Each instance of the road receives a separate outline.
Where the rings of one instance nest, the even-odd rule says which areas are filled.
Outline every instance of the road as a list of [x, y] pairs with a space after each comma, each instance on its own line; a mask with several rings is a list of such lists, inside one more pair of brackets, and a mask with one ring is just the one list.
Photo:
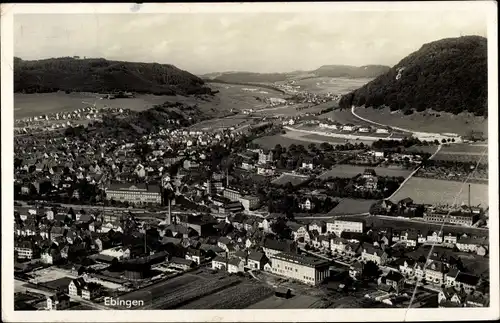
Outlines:
[[[389, 197], [385, 198], [385, 200], [389, 200], [392, 198], [399, 192], [409, 179], [411, 179], [416, 172], [423, 166], [419, 165], [412, 173], [408, 175], [408, 176], [394, 192]], [[430, 159], [434, 158], [441, 149], [443, 145], [439, 144], [436, 150], [429, 158]]]
[[[295, 219], [298, 220], [306, 220], [325, 219], [331, 219], [339, 217], [343, 217], [344, 215], [323, 215], [315, 216], [317, 215], [313, 215], [311, 216], [296, 216]], [[346, 215], [345, 216], [353, 217], [364, 216], [370, 215], [369, 214], [369, 212], [365, 212], [365, 213], [354, 214]]]

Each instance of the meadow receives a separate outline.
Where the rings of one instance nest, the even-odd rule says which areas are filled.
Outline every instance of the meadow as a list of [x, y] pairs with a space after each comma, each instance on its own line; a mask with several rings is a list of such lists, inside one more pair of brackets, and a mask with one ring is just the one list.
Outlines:
[[296, 176], [292, 174], [284, 173], [286, 174], [283, 174], [279, 177], [271, 182], [272, 184], [279, 185], [286, 185], [287, 183], [291, 183], [294, 187], [301, 184], [308, 180], [309, 178], [305, 176]]
[[365, 78], [357, 78], [355, 79], [345, 78], [317, 77], [310, 78], [306, 78], [295, 81], [295, 86], [299, 86], [301, 91], [305, 90], [314, 93], [324, 93], [331, 92], [337, 94], [345, 94], [362, 86], [371, 81], [371, 79]]
[[[468, 203], [468, 188], [466, 184], [462, 189], [462, 182], [434, 179], [411, 177], [391, 199], [392, 202], [396, 202], [405, 198], [409, 197], [413, 199], [415, 203], [439, 205], [448, 204], [450, 205], [455, 204], [459, 205]], [[483, 184], [471, 183], [471, 205], [480, 205], [486, 208], [489, 204], [488, 195], [488, 184]], [[460, 193], [454, 203], [455, 197], [460, 191]]]
[[383, 109], [361, 108], [356, 108], [356, 114], [369, 120], [379, 123], [415, 131], [439, 133], [455, 133], [461, 135], [467, 135], [471, 130], [484, 132], [483, 133], [486, 138], [488, 134], [488, 121], [482, 117], [477, 117], [463, 113], [459, 115], [453, 115], [449, 113], [428, 111], [426, 112], [415, 112], [410, 115], [404, 115], [401, 111], [392, 112], [387, 108]]

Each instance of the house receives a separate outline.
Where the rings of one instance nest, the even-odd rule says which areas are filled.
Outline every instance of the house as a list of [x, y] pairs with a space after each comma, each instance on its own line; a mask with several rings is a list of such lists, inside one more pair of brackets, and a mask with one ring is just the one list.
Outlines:
[[456, 278], [460, 270], [452, 268], [446, 273], [445, 278], [445, 285], [448, 286], [455, 286], [455, 284]]
[[249, 211], [257, 209], [260, 205], [260, 199], [258, 196], [254, 196], [246, 195], [244, 196], [242, 196], [239, 200], [243, 206], [246, 211]]
[[296, 253], [297, 251], [297, 244], [293, 241], [290, 240], [280, 241], [268, 238], [264, 240], [263, 249], [266, 256], [270, 259], [273, 255], [284, 252], [292, 253]]
[[265, 254], [260, 252], [254, 251], [252, 251], [248, 256], [247, 263], [247, 267], [251, 269], [263, 270], [265, 264], [269, 262], [269, 260], [265, 255]]
[[188, 260], [193, 261], [197, 264], [199, 265], [205, 260], [205, 256], [203, 250], [191, 248], [188, 248], [185, 257]]
[[387, 259], [387, 255], [384, 250], [377, 248], [370, 244], [365, 243], [361, 247], [361, 257], [362, 261], [366, 262], [371, 261], [375, 262], [378, 265], [383, 265], [386, 263]]
[[462, 304], [464, 300], [462, 295], [461, 297], [460, 294], [456, 292], [454, 288], [450, 287], [446, 287], [439, 292], [438, 297], [438, 301], [439, 307], [462, 307]]
[[398, 202], [399, 207], [405, 208], [410, 206], [413, 205], [413, 200], [410, 198], [408, 197], [403, 199]]
[[306, 160], [302, 162], [301, 168], [306, 169], [314, 170], [312, 169], [314, 169], [314, 165], [312, 160]]
[[82, 289], [86, 284], [85, 280], [81, 277], [74, 279], [70, 282], [70, 283], [68, 287], [69, 295], [73, 297], [75, 296], [79, 296], [81, 295], [81, 291]]
[[389, 129], [385, 128], [377, 128], [376, 131], [376, 133], [381, 134], [387, 134], [389, 133]]
[[363, 270], [364, 266], [362, 262], [356, 261], [349, 267], [349, 276], [354, 279], [359, 279], [362, 275]]
[[228, 272], [231, 273], [235, 273], [242, 272], [244, 271], [245, 261], [240, 258], [234, 257], [233, 257], [228, 260]]
[[488, 245], [487, 244], [487, 242], [486, 238], [464, 237], [459, 237], [457, 240], [456, 245], [457, 249], [464, 252], [477, 252], [478, 247], [484, 244]]
[[299, 207], [303, 210], [309, 211], [314, 208], [315, 205], [314, 204], [310, 199], [306, 199], [304, 202], [299, 204]]
[[443, 240], [442, 233], [440, 232], [432, 231], [427, 234], [427, 242], [433, 244], [439, 244], [443, 242]]
[[259, 152], [258, 162], [259, 164], [263, 164], [272, 163], [273, 161], [273, 153], [271, 150], [267, 150], [261, 149]]
[[457, 242], [457, 237], [456, 235], [452, 233], [448, 233], [443, 236], [443, 243], [448, 244], [455, 245]]
[[417, 246], [418, 240], [418, 236], [417, 232], [413, 231], [407, 231], [401, 232], [399, 237], [399, 241], [405, 243], [405, 245], [409, 247], [413, 247]]
[[399, 260], [398, 258], [399, 266], [399, 271], [404, 275], [411, 276], [415, 273], [414, 272], [415, 261], [409, 258], [405, 259], [404, 258], [400, 258]]
[[83, 287], [81, 291], [81, 296], [82, 298], [87, 300], [91, 300], [95, 298], [99, 295], [99, 292], [101, 287], [99, 284], [91, 282], [90, 282], [83, 286]]
[[402, 292], [404, 288], [405, 279], [404, 279], [403, 275], [398, 272], [392, 271], [391, 270], [388, 274], [382, 277], [382, 283], [384, 283], [392, 287], [398, 294]]
[[40, 251], [39, 247], [32, 242], [30, 241], [26, 241], [22, 240], [24, 241], [17, 241], [14, 243], [14, 247], [15, 255], [20, 259], [38, 259], [40, 256]]
[[480, 278], [474, 275], [469, 274], [461, 272], [459, 272], [455, 279], [455, 286], [468, 292], [475, 290], [480, 281]]
[[53, 295], [48, 297], [47, 296], [46, 302], [47, 306], [47, 310], [64, 310], [70, 307], [70, 297], [67, 295], [63, 293], [57, 293]]
[[303, 243], [308, 243], [311, 239], [310, 235], [308, 231], [305, 226], [299, 226], [298, 228], [294, 230], [292, 228], [292, 233], [294, 237], [294, 240]]
[[326, 231], [326, 223], [321, 221], [314, 221], [308, 225], [308, 230], [311, 231], [315, 230], [320, 234], [324, 234]]
[[61, 253], [58, 247], [56, 246], [52, 246], [50, 247], [45, 249], [41, 254], [41, 259], [42, 263], [47, 264], [54, 264], [58, 262], [62, 259]]
[[342, 130], [345, 131], [354, 131], [355, 129], [355, 125], [351, 124], [346, 124], [342, 126]]
[[425, 268], [425, 278], [428, 283], [431, 283], [439, 286], [439, 285], [443, 284], [445, 280], [446, 266], [440, 261], [438, 261], [430, 260], [428, 264]]
[[488, 252], [488, 247], [483, 245], [480, 245], [478, 246], [476, 251], [477, 255], [482, 256], [486, 256], [486, 255]]
[[340, 254], [345, 252], [345, 248], [348, 242], [344, 239], [337, 237], [331, 238], [330, 245], [332, 253], [338, 253]]
[[176, 268], [182, 270], [188, 270], [192, 268], [196, 267], [197, 263], [195, 261], [183, 258], [173, 257], [172, 257], [169, 262], [169, 266], [173, 268]]
[[357, 130], [362, 133], [367, 133], [371, 131], [371, 127], [363, 126], [365, 127], [361, 127]]
[[212, 269], [217, 270], [226, 270], [228, 267], [228, 258], [226, 257], [216, 256], [212, 261]]

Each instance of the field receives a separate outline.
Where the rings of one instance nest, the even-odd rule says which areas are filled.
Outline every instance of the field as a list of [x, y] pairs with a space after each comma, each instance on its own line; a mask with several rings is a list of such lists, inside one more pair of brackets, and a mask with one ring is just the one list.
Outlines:
[[[434, 204], [453, 204], [455, 197], [460, 191], [462, 184], [461, 182], [434, 179], [420, 178], [415, 177], [408, 180], [396, 194], [391, 199], [394, 203], [404, 198], [409, 197], [413, 199], [415, 203]], [[488, 185], [472, 183], [471, 186], [471, 205], [480, 205], [484, 207], [489, 206], [488, 195]], [[468, 189], [466, 185], [462, 190], [455, 203], [459, 205], [468, 203]]]
[[440, 151], [433, 159], [436, 160], [452, 161], [467, 162], [479, 162], [479, 161], [483, 164], [488, 164], [488, 147], [485, 145], [454, 144], [454, 145], [444, 146]]
[[345, 198], [340, 201], [340, 203], [329, 212], [328, 215], [336, 216], [341, 215], [349, 215], [365, 213], [369, 212], [369, 209], [372, 204], [376, 202], [376, 200], [372, 200], [368, 199], [365, 200], [361, 199], [355, 199]]
[[236, 285], [221, 291], [191, 302], [179, 308], [180, 309], [243, 309], [268, 297], [274, 293], [274, 290], [268, 286], [259, 284], [254, 282], [249, 282]]
[[314, 140], [314, 142], [322, 142], [320, 143], [326, 142], [332, 144], [341, 144], [352, 143], [350, 144], [358, 143], [362, 143], [366, 145], [370, 145], [374, 142], [370, 140], [356, 140], [340, 138], [338, 137], [324, 136], [316, 134], [307, 134], [302, 138], [309, 140]]
[[351, 178], [363, 173], [366, 168], [374, 169], [378, 176], [384, 176], [407, 177], [413, 170], [394, 169], [393, 168], [377, 167], [373, 168], [360, 166], [350, 165], [335, 165], [332, 169], [327, 171], [320, 175], [320, 179], [326, 179], [330, 177], [338, 177]]
[[203, 99], [194, 97], [176, 96], [158, 96], [146, 94], [137, 95], [135, 98], [128, 99], [100, 100], [97, 94], [91, 93], [75, 93], [67, 94], [63, 92], [34, 94], [30, 94], [14, 93], [14, 115], [16, 119], [66, 111], [72, 111], [90, 105], [96, 105], [99, 109], [105, 106], [129, 109], [137, 111], [144, 110], [165, 102], [179, 102], [191, 105], [198, 105], [202, 111], [209, 112], [215, 114], [219, 111], [228, 111], [232, 109], [238, 110], [262, 108], [266, 106], [265, 102], [258, 101], [257, 98], [263, 99], [272, 97], [281, 98], [285, 97], [282, 93], [268, 89], [263, 89], [255, 87], [255, 91], [245, 91], [246, 86], [220, 84], [210, 83], [209, 86], [214, 90], [220, 91], [215, 96]]
[[305, 90], [314, 93], [324, 93], [331, 92], [337, 94], [344, 94], [356, 89], [371, 81], [371, 79], [361, 78], [354, 79], [344, 78], [318, 77], [312, 78], [305, 78], [300, 80], [296, 80], [294, 86], [300, 86], [299, 90], [303, 91]]
[[368, 125], [373, 126], [373, 124], [364, 121], [360, 119], [359, 119], [352, 114], [350, 110], [344, 109], [342, 110], [338, 109], [321, 115], [319, 118], [326, 119], [331, 119], [336, 121], [342, 124], [346, 124], [350, 123], [358, 125]]
[[306, 147], [310, 142], [303, 140], [292, 138], [285, 135], [277, 134], [279, 135], [267, 136], [258, 138], [253, 141], [255, 143], [267, 149], [271, 149], [275, 148], [276, 145], [279, 144], [284, 147], [288, 147], [293, 144], [298, 145], [302, 145]]
[[242, 127], [247, 124], [250, 124], [249, 121], [252, 121], [246, 118], [230, 117], [231, 118], [210, 119], [196, 124], [191, 127], [192, 130], [215, 130], [221, 128], [233, 127], [238, 128]]
[[300, 185], [302, 183], [308, 180], [308, 177], [304, 176], [300, 176], [286, 173], [288, 174], [283, 174], [279, 177], [271, 182], [272, 184], [279, 185], [284, 185], [288, 183], [290, 183], [294, 186]]
[[[406, 116], [399, 112], [391, 112], [388, 108], [382, 109], [362, 108], [358, 108], [355, 113], [369, 120], [390, 126], [399, 127], [415, 131], [441, 133], [456, 133], [460, 135], [466, 135], [470, 130], [478, 131], [482, 131], [485, 137], [488, 135], [488, 126], [487, 121], [483, 118], [464, 114], [458, 115], [453, 115], [448, 113], [436, 112], [416, 112], [411, 115]], [[434, 116], [437, 114], [441, 115], [438, 117]]]

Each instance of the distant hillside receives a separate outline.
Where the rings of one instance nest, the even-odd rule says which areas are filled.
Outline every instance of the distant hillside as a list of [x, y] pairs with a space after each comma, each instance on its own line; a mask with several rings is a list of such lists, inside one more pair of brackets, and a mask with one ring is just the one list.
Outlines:
[[379, 65], [370, 65], [358, 67], [343, 65], [325, 65], [315, 70], [309, 71], [295, 71], [287, 73], [263, 73], [241, 72], [232, 72], [210, 73], [201, 76], [205, 79], [209, 79], [231, 83], [270, 83], [283, 81], [295, 78], [301, 75], [312, 77], [335, 77], [358, 78], [374, 78], [388, 71], [391, 67]]
[[348, 108], [352, 105], [378, 108], [385, 106], [390, 107], [391, 111], [402, 110], [406, 114], [411, 114], [413, 110], [422, 111], [429, 109], [457, 114], [463, 112], [471, 112], [478, 116], [487, 115], [487, 39], [479, 36], [462, 36], [464, 37], [443, 39], [423, 45], [419, 50], [411, 54], [403, 59], [386, 73], [380, 76], [358, 89], [342, 97], [340, 104], [340, 108]]
[[340, 65], [324, 65], [317, 69], [310, 72], [320, 77], [336, 77], [359, 78], [373, 78], [387, 72], [390, 68], [389, 66], [377, 65], [369, 65], [357, 67], [356, 66]]
[[26, 61], [19, 58], [14, 58], [14, 91], [28, 93], [54, 92], [60, 90], [78, 92], [89, 92], [106, 93], [120, 91], [126, 91], [167, 95], [209, 94], [211, 90], [203, 86], [204, 82], [199, 78], [172, 65], [152, 63], [141, 63], [114, 61], [103, 59], [83, 59], [64, 57], [33, 61]]

